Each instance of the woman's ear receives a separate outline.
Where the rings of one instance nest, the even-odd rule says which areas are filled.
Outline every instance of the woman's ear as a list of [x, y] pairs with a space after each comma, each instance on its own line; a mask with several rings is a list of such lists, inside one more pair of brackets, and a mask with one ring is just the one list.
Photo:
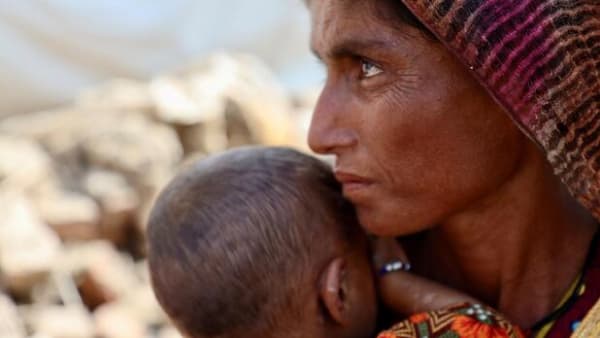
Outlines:
[[347, 297], [348, 293], [347, 268], [345, 258], [337, 257], [331, 261], [321, 275], [320, 298], [328, 315], [336, 322], [341, 325], [347, 325], [349, 320], [349, 306]]

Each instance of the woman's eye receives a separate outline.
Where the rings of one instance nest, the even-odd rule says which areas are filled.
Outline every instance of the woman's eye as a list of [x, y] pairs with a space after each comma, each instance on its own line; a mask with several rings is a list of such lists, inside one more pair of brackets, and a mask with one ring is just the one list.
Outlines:
[[383, 72], [380, 68], [373, 63], [369, 61], [365, 60], [361, 60], [361, 74], [363, 78], [369, 78], [378, 75]]

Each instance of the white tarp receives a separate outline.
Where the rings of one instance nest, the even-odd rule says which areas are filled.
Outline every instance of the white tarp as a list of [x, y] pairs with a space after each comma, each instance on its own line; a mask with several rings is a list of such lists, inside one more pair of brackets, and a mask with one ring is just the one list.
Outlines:
[[71, 100], [78, 91], [112, 77], [129, 77], [145, 79], [160, 72], [172, 70], [194, 61], [212, 51], [222, 49], [251, 52], [266, 60], [288, 87], [299, 88], [315, 84], [320, 79], [320, 70], [308, 50], [309, 18], [301, 0], [99, 0], [0, 0], [0, 116], [45, 108]]

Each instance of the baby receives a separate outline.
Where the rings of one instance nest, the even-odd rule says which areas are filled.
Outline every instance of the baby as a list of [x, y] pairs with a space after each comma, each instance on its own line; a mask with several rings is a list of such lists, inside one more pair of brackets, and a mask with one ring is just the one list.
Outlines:
[[[441, 309], [453, 304], [472, 301], [469, 297], [404, 271], [407, 264], [383, 264], [402, 256], [399, 247], [384, 241], [375, 243], [381, 268], [373, 270], [367, 237], [358, 224], [351, 204], [343, 199], [340, 188], [329, 167], [317, 159], [287, 148], [248, 147], [229, 151], [200, 161], [176, 177], [161, 194], [152, 210], [148, 228], [150, 274], [154, 290], [159, 302], [178, 329], [186, 336], [191, 338], [260, 337], [321, 337], [366, 338], [376, 336], [378, 311], [377, 282], [384, 301], [394, 311], [411, 313]], [[392, 330], [381, 333], [380, 337], [397, 337], [407, 328], [414, 331], [415, 338], [424, 332], [415, 319], [426, 320], [422, 315], [402, 322]], [[443, 312], [493, 317], [492, 313], [477, 306], [464, 305]]]

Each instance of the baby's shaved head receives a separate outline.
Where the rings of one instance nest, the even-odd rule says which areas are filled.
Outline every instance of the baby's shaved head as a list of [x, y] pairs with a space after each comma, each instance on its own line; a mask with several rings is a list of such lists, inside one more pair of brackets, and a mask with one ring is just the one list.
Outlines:
[[190, 337], [223, 337], [235, 334], [258, 335], [284, 330], [295, 319], [301, 324], [303, 303], [311, 300], [307, 295], [317, 287], [320, 271], [335, 254], [332, 243], [349, 243], [358, 230], [352, 206], [342, 198], [339, 186], [327, 165], [312, 157], [287, 148], [248, 147], [230, 151], [201, 161], [176, 177], [161, 194], [151, 214], [148, 229], [150, 270], [154, 289], [160, 303], [179, 328]]

